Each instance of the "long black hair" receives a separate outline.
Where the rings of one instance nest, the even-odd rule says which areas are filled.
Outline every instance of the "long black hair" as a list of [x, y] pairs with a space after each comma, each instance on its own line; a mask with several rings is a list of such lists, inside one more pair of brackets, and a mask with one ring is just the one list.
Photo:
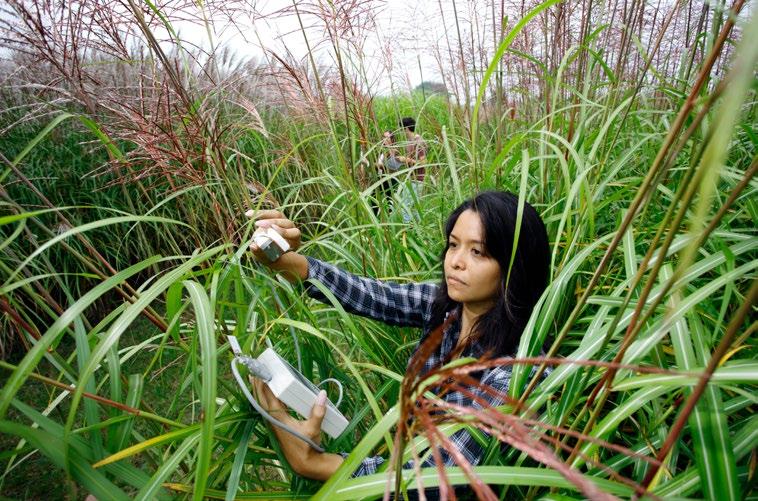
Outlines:
[[[479, 316], [472, 330], [471, 341], [476, 341], [490, 356], [507, 356], [515, 354], [522, 333], [534, 307], [547, 285], [549, 272], [549, 247], [547, 233], [543, 222], [536, 210], [525, 201], [516, 252], [509, 278], [508, 271], [510, 265], [517, 219], [518, 197], [510, 192], [494, 191], [485, 191], [464, 202], [450, 214], [445, 227], [445, 244], [442, 254], [443, 264], [449, 245], [450, 235], [461, 213], [470, 209], [479, 215], [484, 231], [484, 246], [486, 253], [499, 263], [501, 272], [499, 279], [500, 284], [495, 302], [491, 309]], [[446, 281], [443, 277], [437, 296], [433, 302], [430, 325], [435, 328], [444, 322], [446, 313], [458, 307], [459, 303], [449, 298]]]

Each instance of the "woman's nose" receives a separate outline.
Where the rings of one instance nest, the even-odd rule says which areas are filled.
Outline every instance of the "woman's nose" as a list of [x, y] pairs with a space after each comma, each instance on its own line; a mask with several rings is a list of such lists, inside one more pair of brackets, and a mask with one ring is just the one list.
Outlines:
[[453, 254], [452, 256], [451, 263], [454, 269], [461, 269], [465, 267], [465, 261], [460, 251], [456, 250]]

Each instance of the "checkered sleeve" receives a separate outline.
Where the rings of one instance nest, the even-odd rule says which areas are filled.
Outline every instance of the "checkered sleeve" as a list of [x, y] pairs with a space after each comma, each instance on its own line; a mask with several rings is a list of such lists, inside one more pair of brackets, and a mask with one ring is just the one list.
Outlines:
[[400, 284], [354, 275], [335, 266], [306, 255], [309, 267], [305, 291], [311, 297], [328, 304], [330, 302], [323, 293], [313, 282], [317, 281], [324, 285], [336, 298], [346, 311], [381, 321], [391, 325], [414, 327], [423, 327], [431, 318], [431, 306], [437, 291], [437, 285], [429, 283], [416, 283]]
[[[372, 456], [364, 459], [356, 470], [352, 473], [351, 477], [358, 477], [375, 474], [380, 466], [385, 462], [385, 458], [381, 456]], [[349, 454], [345, 452], [341, 452], [340, 455], [345, 459]]]

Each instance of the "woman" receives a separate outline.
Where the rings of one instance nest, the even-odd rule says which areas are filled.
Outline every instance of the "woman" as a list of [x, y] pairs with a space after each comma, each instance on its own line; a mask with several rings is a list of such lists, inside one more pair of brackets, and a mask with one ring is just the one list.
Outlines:
[[[490, 356], [497, 357], [514, 355], [522, 332], [537, 301], [547, 285], [549, 268], [549, 248], [545, 227], [536, 210], [525, 202], [516, 254], [512, 254], [519, 198], [508, 192], [487, 191], [467, 200], [452, 212], [445, 227], [446, 244], [443, 252], [444, 276], [440, 285], [424, 283], [397, 284], [356, 276], [316, 259], [290, 251], [271, 264], [254, 244], [251, 249], [259, 260], [293, 280], [315, 279], [323, 283], [335, 296], [347, 311], [379, 320], [391, 325], [422, 327], [425, 335], [441, 325], [451, 315], [438, 352], [425, 361], [423, 373], [449, 360], [450, 356], [475, 357]], [[327, 480], [343, 462], [342, 455], [317, 452], [304, 442], [274, 426], [274, 431], [291, 466], [300, 475], [319, 480]], [[275, 398], [266, 385], [256, 378], [255, 387], [263, 406], [276, 411], [280, 419], [318, 442], [324, 413], [325, 392], [321, 392], [309, 420], [299, 421], [289, 416], [283, 404]], [[511, 372], [510, 365], [482, 371], [480, 383], [492, 387], [501, 398], [471, 387], [472, 392], [493, 406], [500, 405], [507, 391]], [[294, 251], [300, 246], [300, 231], [277, 211], [262, 211], [257, 214], [256, 227], [274, 227], [289, 243]], [[466, 430], [460, 430], [450, 438], [472, 465], [481, 461], [482, 448]], [[373, 474], [385, 458], [377, 456], [365, 459], [353, 476]], [[477, 407], [479, 402], [458, 392], [449, 392], [442, 397], [449, 402]], [[305, 291], [312, 297], [326, 302], [325, 297], [314, 285], [308, 284]], [[446, 465], [455, 466], [455, 461], [442, 450], [442, 458]], [[431, 457], [422, 466], [434, 465]]]

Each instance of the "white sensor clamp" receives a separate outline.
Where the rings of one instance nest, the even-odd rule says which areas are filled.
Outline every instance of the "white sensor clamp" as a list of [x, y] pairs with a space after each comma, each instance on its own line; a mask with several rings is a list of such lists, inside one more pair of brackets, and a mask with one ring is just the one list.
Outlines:
[[262, 251], [268, 259], [272, 262], [276, 261], [281, 255], [290, 250], [290, 246], [286, 240], [273, 228], [258, 228], [253, 234], [253, 241]]

